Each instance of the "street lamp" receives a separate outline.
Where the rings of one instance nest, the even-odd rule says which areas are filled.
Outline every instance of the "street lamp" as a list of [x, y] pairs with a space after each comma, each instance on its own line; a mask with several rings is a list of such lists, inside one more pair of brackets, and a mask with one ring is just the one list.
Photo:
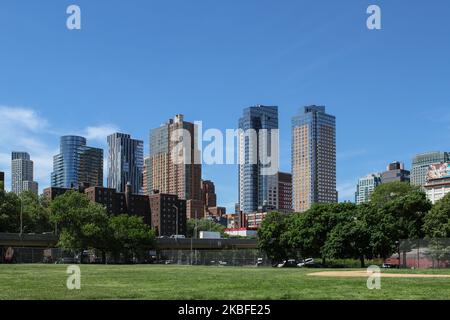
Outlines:
[[20, 195], [19, 198], [21, 202], [20, 217], [20, 235], [22, 238], [23, 230], [23, 202], [22, 195]]
[[197, 227], [197, 208], [195, 211], [195, 223], [192, 236], [191, 237], [191, 266], [193, 263], [192, 264], [193, 259], [193, 239], [195, 235], [196, 237]]

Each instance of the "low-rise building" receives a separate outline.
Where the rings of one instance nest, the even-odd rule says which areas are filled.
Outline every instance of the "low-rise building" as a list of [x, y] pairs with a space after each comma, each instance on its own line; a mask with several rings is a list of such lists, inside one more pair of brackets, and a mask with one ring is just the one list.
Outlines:
[[44, 194], [48, 199], [52, 200], [70, 190], [75, 190], [86, 195], [91, 201], [104, 205], [108, 214], [111, 215], [126, 214], [144, 217], [143, 218], [144, 222], [150, 225], [151, 219], [149, 200], [148, 196], [143, 195], [133, 194], [131, 185], [127, 185], [126, 192], [124, 193], [117, 192], [116, 189], [101, 187], [90, 187], [86, 184], [84, 184], [76, 189], [53, 187], [44, 189]]
[[149, 225], [151, 224], [151, 215], [149, 201], [149, 196], [133, 193], [131, 184], [127, 184], [125, 193], [121, 193], [112, 188], [96, 187], [90, 187], [84, 190], [84, 192], [91, 201], [104, 205], [108, 214], [112, 215], [125, 214], [142, 217], [144, 222]]
[[246, 214], [246, 227], [249, 228], [253, 228], [257, 229], [261, 227], [262, 223], [267, 215], [267, 211], [261, 211], [263, 212], [258, 212], [250, 213]]
[[186, 208], [186, 200], [182, 199], [179, 199], [177, 195], [159, 193], [155, 193], [149, 196], [150, 207], [152, 220], [151, 219], [152, 228], [156, 229], [156, 234], [159, 236], [186, 235], [187, 233], [187, 226], [186, 219], [187, 221]]
[[435, 164], [430, 166], [428, 170], [427, 177], [427, 181], [425, 185], [426, 194], [428, 199], [434, 204], [441, 199], [450, 192], [450, 163], [446, 162], [445, 163]]

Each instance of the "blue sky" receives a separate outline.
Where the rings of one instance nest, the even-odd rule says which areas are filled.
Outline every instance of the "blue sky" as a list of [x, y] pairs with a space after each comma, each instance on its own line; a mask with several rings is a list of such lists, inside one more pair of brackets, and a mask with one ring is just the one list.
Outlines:
[[[431, 150], [450, 150], [450, 20], [450, 2], [442, 0], [353, 1], [197, 0], [132, 1], [52, 0], [45, 1], [1, 0], [0, 6], [0, 170], [9, 172], [10, 153], [13, 149], [29, 151], [35, 162], [36, 178], [42, 188], [49, 185], [52, 156], [57, 153], [59, 136], [65, 134], [81, 134], [87, 137], [90, 145], [105, 147], [106, 135], [117, 129], [145, 141], [148, 154], [148, 131], [179, 112], [189, 121], [202, 120], [205, 128], [234, 129], [244, 107], [257, 104], [278, 105], [281, 131], [281, 170], [290, 171], [290, 119], [300, 107], [310, 104], [326, 105], [328, 112], [337, 116], [337, 175], [340, 200], [352, 200], [357, 178], [371, 172], [383, 170], [389, 161], [402, 160], [409, 168], [413, 154]], [[231, 209], [237, 198], [237, 168], [229, 166], [203, 166], [204, 178], [215, 180], [220, 204]], [[66, 27], [66, 8], [71, 4], [80, 5], [82, 12], [82, 31], [69, 31]], [[382, 30], [372, 32], [366, 28], [366, 9], [371, 4], [380, 5], [382, 12]]]

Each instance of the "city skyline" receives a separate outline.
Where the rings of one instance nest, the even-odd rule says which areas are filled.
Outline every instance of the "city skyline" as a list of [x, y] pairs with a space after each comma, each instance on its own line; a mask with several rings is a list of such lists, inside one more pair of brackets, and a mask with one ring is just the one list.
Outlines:
[[[106, 150], [106, 136], [114, 132], [126, 132], [148, 144], [148, 131], [175, 114], [182, 113], [192, 121], [201, 120], [210, 128], [233, 128], [244, 107], [259, 104], [279, 106], [280, 148], [280, 171], [290, 171], [290, 119], [299, 107], [312, 104], [323, 105], [337, 118], [337, 184], [340, 200], [353, 200], [357, 179], [373, 172], [383, 172], [389, 160], [400, 160], [410, 169], [413, 155], [434, 150], [447, 151], [450, 132], [449, 91], [450, 67], [447, 62], [450, 43], [441, 40], [450, 32], [446, 15], [450, 7], [445, 1], [431, 6], [410, 1], [379, 1], [383, 11], [383, 30], [373, 32], [365, 27], [367, 5], [327, 1], [317, 3], [250, 1], [239, 5], [228, 3], [209, 4], [203, 1], [188, 5], [182, 2], [176, 7], [162, 3], [148, 4], [142, 1], [133, 6], [118, 3], [107, 8], [97, 3], [83, 2], [83, 29], [72, 33], [66, 30], [63, 22], [65, 6], [52, 3], [29, 4], [4, 1], [0, 6], [0, 19], [8, 28], [0, 28], [0, 36], [8, 50], [1, 52], [0, 66], [4, 75], [0, 80], [0, 125], [5, 131], [0, 138], [0, 171], [6, 171], [6, 188], [10, 188], [10, 151], [26, 150], [35, 161], [35, 178], [42, 188], [49, 186], [53, 155], [58, 153], [59, 136], [73, 134], [85, 136], [91, 145]], [[237, 166], [215, 166], [203, 166], [203, 178], [214, 180], [222, 203], [232, 212], [237, 197]], [[111, 16], [121, 16], [119, 24], [109, 22]], [[35, 16], [32, 9], [38, 7], [43, 15]]]

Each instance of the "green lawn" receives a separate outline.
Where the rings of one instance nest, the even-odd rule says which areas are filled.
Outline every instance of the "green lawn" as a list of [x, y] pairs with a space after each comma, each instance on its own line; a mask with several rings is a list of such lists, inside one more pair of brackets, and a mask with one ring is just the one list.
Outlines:
[[[307, 273], [322, 271], [315, 269], [292, 269], [220, 267], [148, 265], [115, 266], [81, 265], [81, 290], [68, 290], [66, 286], [67, 274], [65, 265], [0, 265], [0, 299], [225, 299], [229, 300], [250, 299], [450, 299], [450, 278], [423, 279], [381, 278], [381, 290], [368, 290], [366, 286], [366, 278], [331, 278], [306, 276]], [[450, 270], [433, 271], [435, 270], [403, 271], [390, 271], [391, 272], [405, 272], [450, 274]]]

